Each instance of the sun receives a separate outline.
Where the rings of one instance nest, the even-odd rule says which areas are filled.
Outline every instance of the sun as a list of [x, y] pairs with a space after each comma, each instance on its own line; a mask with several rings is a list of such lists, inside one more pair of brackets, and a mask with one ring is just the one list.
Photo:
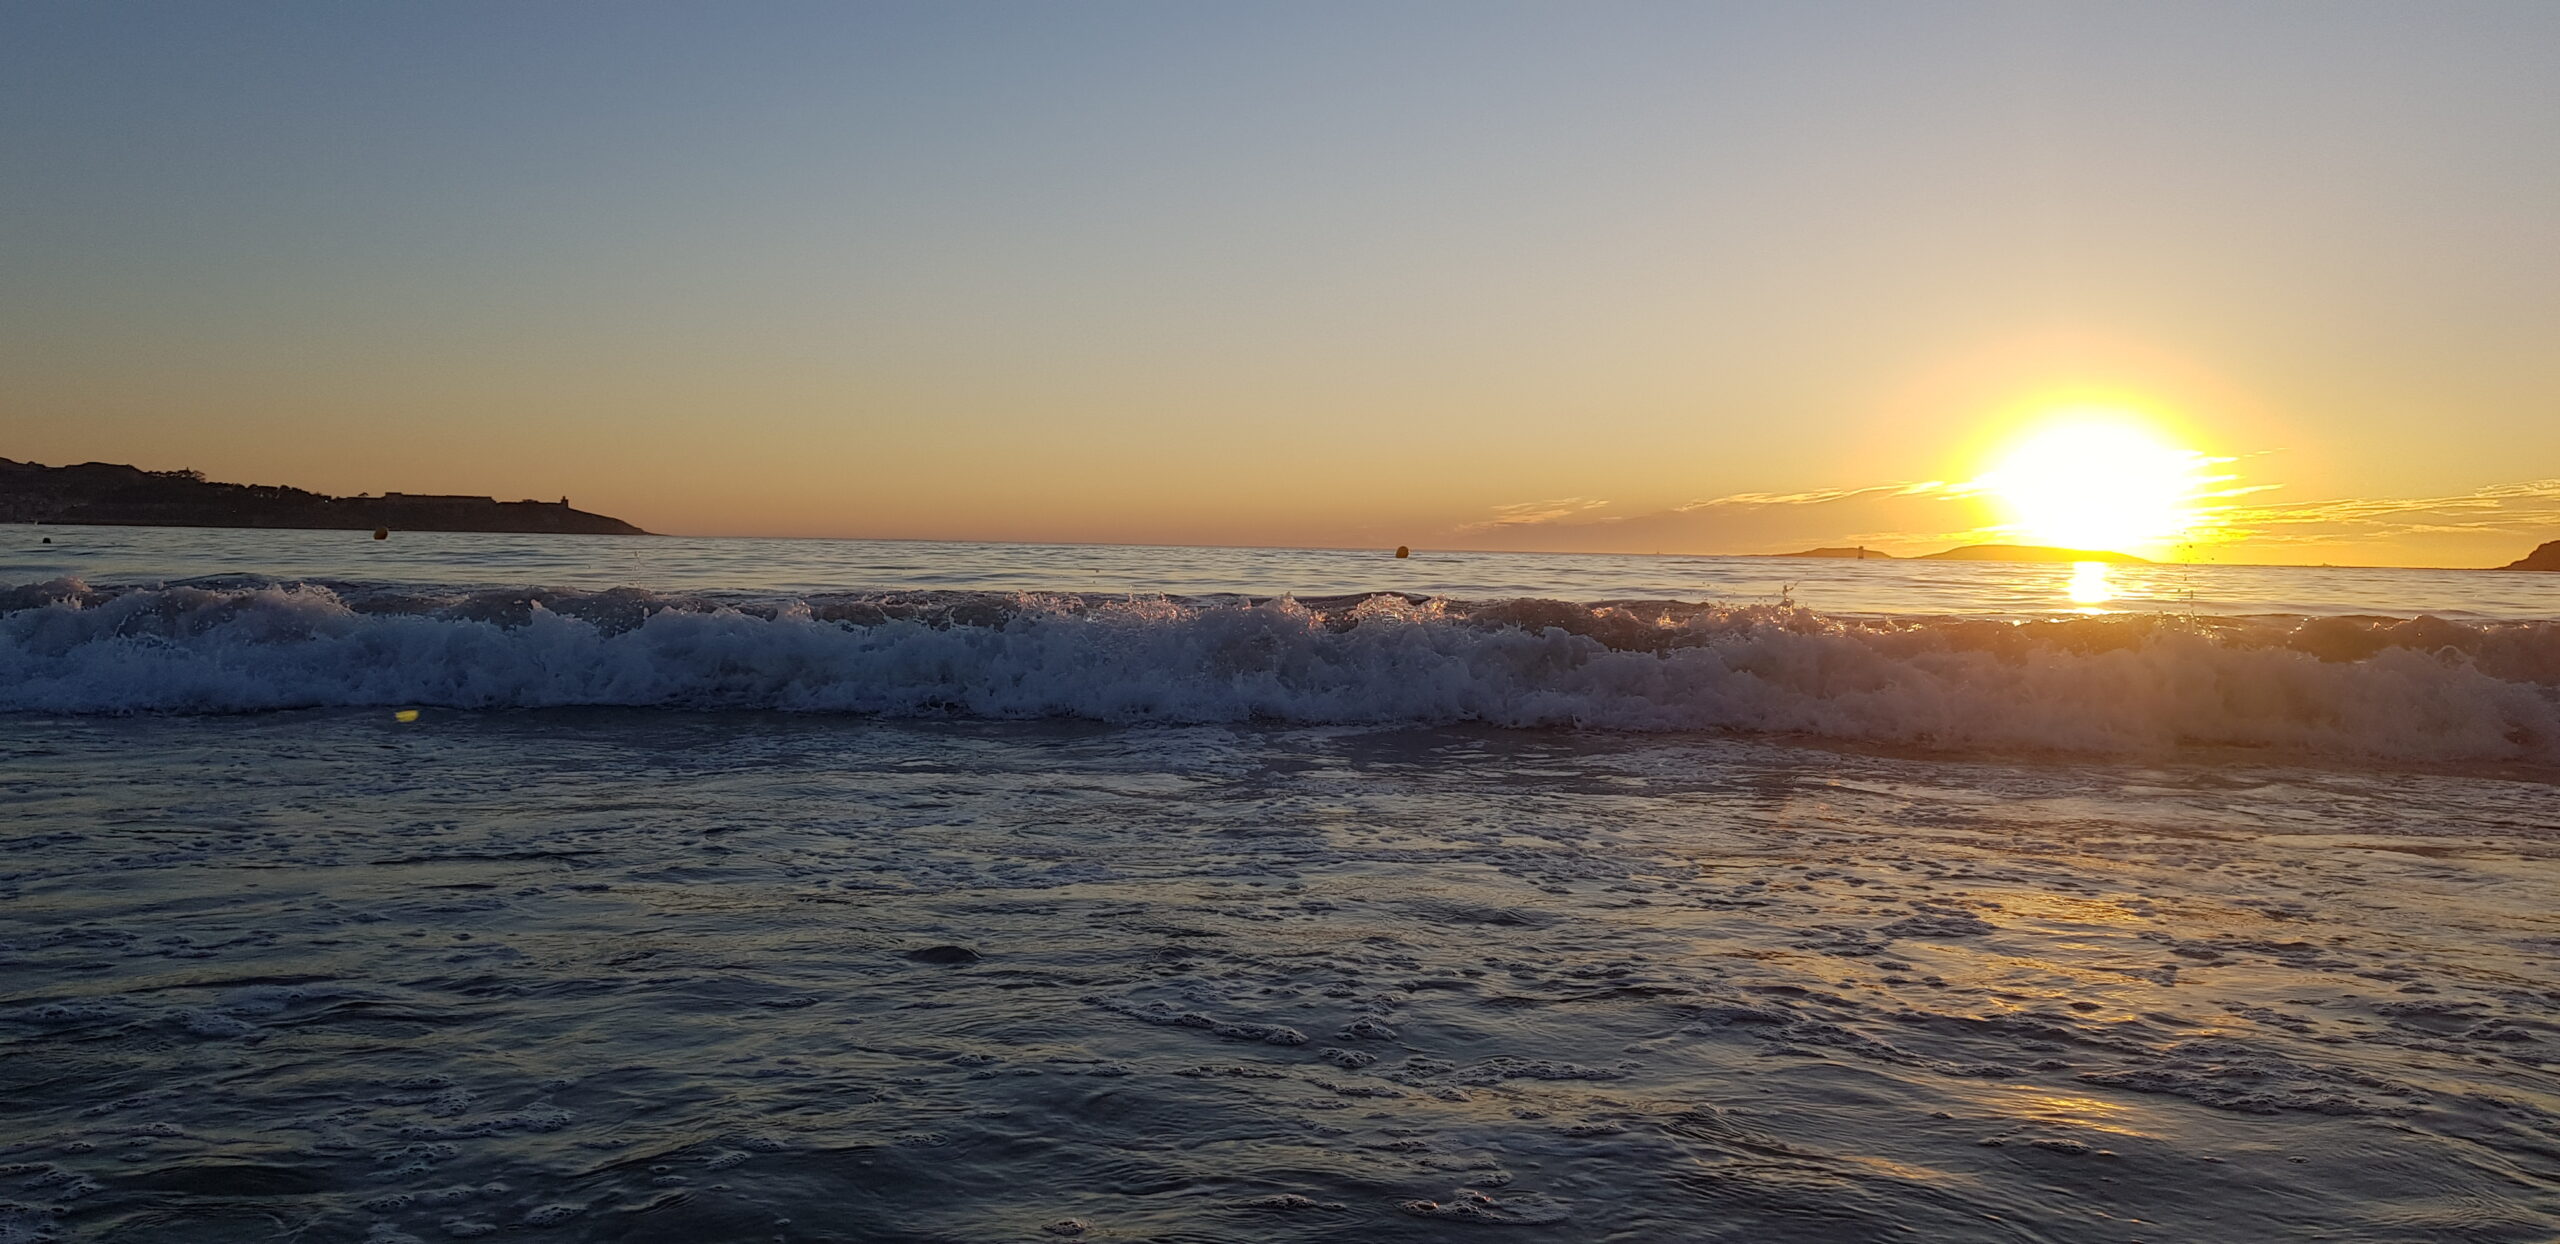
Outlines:
[[2005, 529], [2025, 543], [2079, 549], [2118, 551], [2155, 550], [2192, 538], [2205, 521], [2200, 501], [2214, 480], [2209, 472], [2216, 460], [2172, 442], [2136, 412], [2107, 409], [2054, 411], [2031, 424], [1974, 483], [2005, 510]]

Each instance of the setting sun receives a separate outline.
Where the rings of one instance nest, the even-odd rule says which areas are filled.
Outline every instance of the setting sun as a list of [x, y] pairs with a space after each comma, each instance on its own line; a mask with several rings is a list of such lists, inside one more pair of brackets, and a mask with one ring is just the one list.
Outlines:
[[2203, 522], [2198, 502], [2211, 481], [2208, 471], [2214, 459], [2172, 443], [2139, 416], [2119, 411], [2091, 410], [2055, 414], [2032, 426], [1976, 481], [2006, 512], [2006, 528], [2024, 542], [2072, 548], [2123, 551], [2164, 546], [2191, 537]]

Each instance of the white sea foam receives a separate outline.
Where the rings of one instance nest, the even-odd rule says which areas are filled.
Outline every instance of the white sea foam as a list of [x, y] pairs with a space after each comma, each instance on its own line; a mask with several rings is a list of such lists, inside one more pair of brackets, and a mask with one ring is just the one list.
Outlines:
[[2422, 760], [2560, 761], [2560, 624], [2327, 619], [2235, 622], [2135, 616], [2019, 625], [1978, 620], [1841, 620], [1782, 606], [1421, 601], [1389, 595], [1317, 601], [907, 593], [728, 603], [639, 592], [432, 594], [271, 582], [101, 591], [67, 580], [0, 592], [0, 710], [76, 713], [234, 712], [329, 706], [416, 706], [488, 709], [597, 705], [1162, 722], [1437, 723], [1783, 732], [1883, 743], [2117, 753], [2214, 744]]

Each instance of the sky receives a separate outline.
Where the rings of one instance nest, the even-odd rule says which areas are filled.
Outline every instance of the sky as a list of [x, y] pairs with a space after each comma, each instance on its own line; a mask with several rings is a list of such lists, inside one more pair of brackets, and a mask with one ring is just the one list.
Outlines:
[[2235, 561], [2494, 565], [2560, 531], [2560, 3], [1376, 3], [140, 4], [19, 0], [0, 10], [0, 456], [52, 463], [103, 460], [320, 489], [552, 496], [678, 534], [1741, 552], [1862, 543], [1903, 552], [2001, 533], [1997, 498], [1969, 486], [2052, 407], [2102, 402], [2217, 465], [2195, 556]]

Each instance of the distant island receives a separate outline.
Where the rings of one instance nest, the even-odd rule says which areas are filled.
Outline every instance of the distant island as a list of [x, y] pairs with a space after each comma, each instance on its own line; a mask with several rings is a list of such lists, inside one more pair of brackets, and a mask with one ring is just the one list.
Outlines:
[[148, 471], [129, 465], [92, 462], [58, 468], [0, 458], [0, 522], [78, 525], [495, 532], [500, 533], [650, 535], [624, 520], [571, 508], [566, 497], [556, 502], [533, 501], [501, 502], [487, 496], [405, 494], [332, 496], [291, 487], [208, 482], [199, 470]]
[[[1908, 559], [1924, 560], [2034, 562], [2099, 562], [2113, 564], [2148, 564], [2147, 559], [2117, 552], [2027, 545], [1986, 544], [1964, 546]], [[1861, 547], [1826, 547], [1775, 556], [1798, 558], [1871, 559], [1895, 559], [1892, 555]]]
[[2560, 540], [2555, 540], [2541, 545], [2525, 557], [2507, 565], [2501, 569], [2510, 570], [2560, 572]]

